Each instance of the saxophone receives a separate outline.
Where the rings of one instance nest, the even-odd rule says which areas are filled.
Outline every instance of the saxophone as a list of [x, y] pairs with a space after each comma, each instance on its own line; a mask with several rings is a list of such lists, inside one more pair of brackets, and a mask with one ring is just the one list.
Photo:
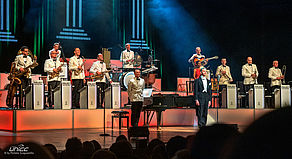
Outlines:
[[[79, 76], [80, 72], [81, 74], [83, 70], [83, 68], [79, 69], [78, 68], [75, 72], [74, 70], [74, 75], [77, 76]], [[84, 59], [83, 55], [82, 58], [84, 60], [82, 64], [80, 65], [81, 67], [85, 64], [86, 60], [87, 59]]]
[[[36, 61], [37, 57], [35, 55], [34, 56], [30, 50], [28, 52], [28, 56], [32, 57], [32, 60], [34, 62], [30, 65], [24, 68], [24, 71], [20, 72], [22, 71], [18, 71], [14, 74], [17, 74], [14, 76], [20, 77], [25, 76], [23, 77], [29, 78], [30, 72], [30, 68], [34, 68], [34, 67], [38, 66], [37, 59]], [[20, 55], [21, 54], [21, 50], [19, 50], [17, 55]]]
[[95, 74], [90, 76], [90, 79], [101, 80], [103, 79], [105, 74], [109, 72], [111, 72], [111, 70], [108, 70], [101, 72], [101, 74]]
[[61, 67], [64, 65], [64, 62], [58, 67], [56, 72], [49, 73], [49, 80], [50, 80], [58, 76], [59, 76], [62, 71]]
[[8, 90], [8, 93], [6, 99], [6, 105], [10, 107], [12, 107], [15, 94], [17, 90], [17, 86], [21, 84], [21, 80], [17, 77], [15, 76], [16, 70], [16, 64], [13, 62], [12, 61], [10, 72], [8, 78], [8, 79], [10, 82]]

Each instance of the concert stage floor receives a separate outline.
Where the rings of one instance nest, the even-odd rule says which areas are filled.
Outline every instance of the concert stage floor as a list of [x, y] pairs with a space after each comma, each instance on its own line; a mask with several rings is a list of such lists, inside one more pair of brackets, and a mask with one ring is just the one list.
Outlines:
[[[79, 137], [84, 141], [96, 139], [103, 147], [108, 148], [115, 140], [116, 136], [123, 134], [127, 136], [126, 120], [123, 120], [122, 125], [124, 126], [119, 132], [118, 125], [118, 119], [115, 119], [114, 125], [114, 129], [111, 128], [111, 112], [117, 109], [106, 109], [106, 132], [113, 135], [115, 137], [100, 137], [99, 135], [103, 133], [103, 109], [96, 109], [92, 110], [84, 109], [76, 109], [72, 110], [0, 110], [0, 148], [4, 148], [6, 145], [26, 141], [34, 141], [42, 144], [51, 143], [57, 146], [58, 150], [63, 150], [67, 138], [74, 136]], [[163, 112], [161, 121], [162, 129], [161, 131], [157, 131], [156, 115], [154, 114], [153, 118], [150, 124], [150, 139], [159, 138], [165, 142], [175, 135], [179, 135], [186, 136], [194, 134], [198, 131], [196, 113], [195, 109], [167, 109]], [[251, 123], [264, 114], [275, 109], [213, 109], [209, 109], [208, 120], [208, 124], [218, 123], [238, 124], [240, 131], [247, 127]], [[144, 114], [142, 111], [139, 126], [143, 125]], [[122, 109], [125, 110], [130, 112], [130, 109]]]

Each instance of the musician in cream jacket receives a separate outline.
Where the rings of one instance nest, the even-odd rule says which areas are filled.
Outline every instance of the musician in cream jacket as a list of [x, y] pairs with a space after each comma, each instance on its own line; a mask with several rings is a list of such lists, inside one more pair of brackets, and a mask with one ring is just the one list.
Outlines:
[[[100, 108], [101, 108], [104, 102], [105, 92], [106, 82], [106, 78], [111, 84], [112, 82], [112, 81], [110, 77], [108, 72], [106, 72], [107, 70], [106, 65], [103, 61], [103, 55], [100, 53], [99, 52], [97, 59], [97, 61], [93, 63], [93, 65], [91, 67], [89, 72], [94, 74], [95, 75], [97, 74], [102, 76], [102, 78], [98, 79], [94, 79], [98, 88], [98, 98], [96, 98], [101, 100], [97, 100], [97, 107]], [[99, 97], [101, 94], [101, 98]]]
[[129, 81], [128, 86], [128, 90], [127, 90], [129, 98], [131, 102], [131, 124], [133, 127], [137, 127], [138, 125], [139, 120], [141, 111], [142, 109], [144, 99], [143, 95], [143, 91], [145, 87], [145, 84], [144, 79], [140, 78], [140, 75], [141, 73], [139, 69], [136, 69], [134, 73], [135, 75], [135, 77]]
[[282, 82], [281, 80], [284, 79], [284, 75], [283, 77], [281, 70], [278, 67], [278, 61], [277, 60], [273, 61], [273, 68], [272, 66], [269, 70], [268, 76], [271, 80], [271, 86], [273, 91], [275, 88], [279, 88], [281, 86]]
[[73, 73], [71, 74], [72, 84], [72, 107], [73, 109], [80, 108], [80, 94], [79, 90], [84, 87], [85, 79], [84, 68], [84, 64], [82, 63], [86, 62], [80, 57], [80, 50], [79, 48], [75, 48], [74, 51], [74, 56], [70, 58], [69, 63], [69, 70]]
[[49, 94], [48, 98], [49, 108], [53, 108], [54, 107], [53, 105], [54, 101], [53, 90], [59, 85], [61, 80], [60, 75], [53, 78], [50, 78], [50, 74], [54, 72], [57, 72], [59, 67], [63, 64], [58, 60], [57, 56], [58, 52], [54, 50], [50, 54], [51, 57], [45, 61], [44, 68], [44, 72], [47, 72], [47, 74], [48, 88]]
[[226, 65], [227, 61], [226, 58], [222, 58], [221, 61], [221, 65], [217, 67], [216, 73], [216, 77], [219, 77], [219, 83], [220, 85], [225, 84], [231, 84], [229, 83], [233, 81], [230, 71], [230, 67]]
[[[21, 72], [25, 71], [25, 67], [26, 68], [33, 64], [32, 58], [29, 55], [28, 57], [29, 50], [27, 46], [22, 46], [20, 50], [21, 51], [21, 55], [16, 56], [15, 60], [14, 61], [16, 70]], [[23, 103], [24, 91], [25, 89], [28, 93], [30, 90], [28, 86], [31, 85], [31, 69], [33, 69], [33, 67], [27, 69], [30, 71], [28, 72], [27, 76], [22, 76], [18, 78], [21, 80], [21, 85], [19, 85], [20, 94], [20, 98], [19, 103], [20, 108], [24, 108]]]
[[[29, 51], [27, 47], [22, 47], [21, 50], [22, 54], [17, 56], [16, 57], [14, 61], [15, 65], [15, 67], [17, 70], [22, 72], [24, 69], [25, 68], [33, 64], [32, 58], [29, 56], [28, 55], [28, 51]], [[33, 69], [33, 67], [31, 68], [29, 68], [28, 78], [31, 78], [31, 69]]]
[[248, 57], [247, 60], [247, 64], [243, 65], [242, 68], [242, 75], [244, 78], [244, 85], [255, 84], [257, 84], [257, 79], [259, 74], [258, 71], [257, 66], [254, 64], [252, 64], [252, 57]]
[[123, 68], [133, 68], [134, 66], [134, 52], [130, 50], [130, 45], [128, 42], [126, 45], [125, 43], [126, 50], [122, 51], [120, 58], [120, 60], [123, 64]]

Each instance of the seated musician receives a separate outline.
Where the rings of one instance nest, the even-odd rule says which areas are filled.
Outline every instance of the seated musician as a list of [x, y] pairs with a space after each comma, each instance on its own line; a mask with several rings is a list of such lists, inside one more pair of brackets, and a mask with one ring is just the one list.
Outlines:
[[193, 56], [188, 60], [189, 63], [193, 63], [194, 67], [195, 67], [194, 70], [194, 78], [196, 79], [200, 77], [200, 69], [204, 67], [208, 62], [208, 59], [205, 59], [205, 56], [201, 54], [201, 49], [200, 47], [196, 47], [196, 54], [191, 55]]
[[98, 96], [97, 94], [97, 99], [101, 99], [99, 100], [97, 100], [97, 107], [101, 109], [104, 102], [105, 92], [106, 82], [106, 78], [111, 84], [112, 82], [112, 81], [110, 77], [108, 72], [107, 71], [106, 65], [103, 61], [103, 55], [100, 53], [99, 52], [97, 59], [97, 61], [93, 63], [93, 65], [91, 67], [89, 72], [94, 74], [93, 77], [93, 78], [96, 82], [96, 84], [99, 89]]
[[51, 58], [46, 60], [44, 66], [44, 72], [47, 72], [48, 89], [49, 93], [48, 98], [49, 108], [51, 109], [53, 108], [54, 100], [53, 90], [59, 85], [61, 80], [60, 75], [61, 67], [62, 65], [60, 61], [57, 57], [58, 53], [56, 50], [54, 50], [50, 52], [50, 56]]
[[[34, 58], [35, 61], [36, 59], [36, 55], [35, 57], [29, 57], [32, 56], [30, 51], [27, 46], [22, 46], [20, 50], [20, 52], [21, 54], [17, 56], [16, 57], [14, 61], [15, 65], [15, 69], [20, 72], [24, 74], [19, 77], [17, 77], [21, 80], [20, 91], [20, 97], [19, 104], [20, 108], [24, 108], [23, 103], [24, 91], [30, 84], [31, 86], [31, 69], [35, 68], [33, 67], [29, 67], [33, 65], [33, 60], [32, 58]], [[23, 73], [26, 72], [28, 73]], [[29, 69], [26, 69], [27, 68]]]
[[273, 68], [272, 66], [269, 70], [268, 76], [271, 80], [271, 89], [273, 92], [276, 88], [280, 88], [280, 87], [282, 83], [282, 81], [280, 80], [284, 79], [284, 75], [282, 75], [282, 73], [280, 69], [278, 67], [278, 62], [279, 61], [275, 60], [273, 62]]

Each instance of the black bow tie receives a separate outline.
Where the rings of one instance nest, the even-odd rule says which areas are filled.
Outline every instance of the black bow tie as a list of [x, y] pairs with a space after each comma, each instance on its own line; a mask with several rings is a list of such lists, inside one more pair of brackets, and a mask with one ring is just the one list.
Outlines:
[[139, 76], [137, 79], [136, 77], [136, 80], [140, 80]]
[[226, 67], [226, 65], [223, 65], [223, 67]]
[[27, 58], [27, 56], [23, 56], [23, 58]]
[[53, 60], [55, 63], [57, 59], [53, 59]]
[[80, 59], [82, 57], [77, 57], [77, 59]]
[[247, 64], [250, 66], [252, 66], [252, 64]]
[[127, 50], [127, 52], [130, 52], [130, 50]]

